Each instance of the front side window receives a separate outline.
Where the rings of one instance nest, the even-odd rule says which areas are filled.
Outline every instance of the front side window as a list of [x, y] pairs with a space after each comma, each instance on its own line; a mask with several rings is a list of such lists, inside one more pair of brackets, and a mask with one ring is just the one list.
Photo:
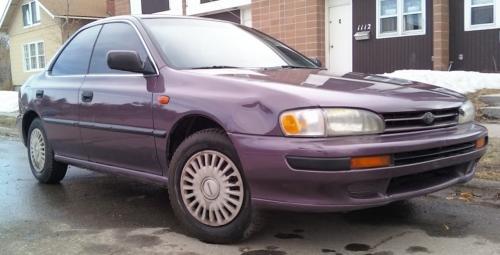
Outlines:
[[413, 35], [421, 35], [425, 34], [425, 0], [377, 0], [377, 38], [404, 36]]
[[150, 18], [143, 20], [146, 28], [165, 58], [172, 66], [182, 69], [223, 68], [257, 68], [290, 66], [308, 68], [318, 68], [311, 61], [296, 51], [277, 41], [263, 34], [252, 29], [225, 22], [211, 21], [192, 19], [164, 18]]
[[45, 58], [44, 43], [42, 42], [37, 42], [33, 43], [23, 44], [24, 68], [27, 71], [37, 71], [45, 68]]
[[26, 27], [38, 24], [40, 23], [40, 14], [38, 6], [36, 1], [33, 1], [22, 5], [21, 11], [22, 10], [23, 21], [23, 25]]
[[466, 31], [471, 30], [492, 29], [500, 27], [500, 24], [497, 20], [500, 13], [500, 8], [498, 7], [500, 4], [500, 0], [465, 0], [464, 12], [465, 22], [464, 21]]
[[100, 30], [101, 25], [88, 28], [78, 33], [67, 45], [59, 55], [56, 61], [52, 67], [51, 74], [56, 76], [59, 75], [83, 75], [87, 73], [89, 65], [90, 58], [95, 41]]
[[121, 74], [132, 73], [124, 71], [111, 69], [107, 63], [107, 55], [110, 50], [123, 50], [136, 51], [143, 62], [148, 61], [147, 53], [137, 33], [133, 27], [126, 23], [110, 23], [104, 25], [95, 45], [91, 60], [89, 73], [96, 74]]

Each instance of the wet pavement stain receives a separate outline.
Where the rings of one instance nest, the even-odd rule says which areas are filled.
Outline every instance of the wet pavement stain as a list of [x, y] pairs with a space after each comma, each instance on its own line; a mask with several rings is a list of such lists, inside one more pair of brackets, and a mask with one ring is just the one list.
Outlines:
[[134, 244], [141, 247], [146, 247], [155, 246], [160, 244], [163, 242], [157, 236], [153, 236], [137, 234], [138, 235], [133, 235], [127, 236], [124, 242]]
[[322, 251], [320, 252], [325, 253], [336, 253], [336, 250], [332, 249], [324, 248], [320, 250]]
[[368, 255], [393, 255], [395, 254], [391, 251], [379, 251], [377, 252], [365, 254]]
[[301, 235], [292, 233], [279, 233], [273, 236], [279, 239], [303, 239], [305, 238]]
[[407, 254], [408, 253], [432, 253], [428, 248], [420, 246], [412, 246], [406, 249]]
[[371, 246], [370, 246], [366, 244], [356, 243], [352, 243], [345, 246], [345, 250], [357, 252], [362, 251], [367, 251], [371, 249]]
[[241, 253], [241, 255], [286, 255], [287, 253], [283, 251], [273, 250], [252, 250], [254, 251], [250, 251]]
[[173, 232], [172, 230], [168, 228], [163, 228], [165, 229], [161, 229], [153, 232], [152, 234], [155, 235], [161, 235]]

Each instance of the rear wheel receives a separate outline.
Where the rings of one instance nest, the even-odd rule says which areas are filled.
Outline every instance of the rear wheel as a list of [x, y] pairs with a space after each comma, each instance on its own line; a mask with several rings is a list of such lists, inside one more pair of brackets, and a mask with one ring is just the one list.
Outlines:
[[54, 155], [51, 147], [47, 140], [45, 132], [40, 119], [36, 118], [31, 124], [28, 133], [28, 156], [32, 173], [39, 182], [48, 184], [59, 183], [65, 176], [67, 169], [67, 165], [54, 160]]
[[236, 152], [228, 138], [220, 129], [206, 129], [198, 132], [187, 138], [174, 153], [169, 170], [169, 194], [174, 212], [188, 231], [200, 240], [211, 243], [230, 243], [242, 240], [255, 231], [259, 221], [258, 212], [251, 209], [250, 196]]

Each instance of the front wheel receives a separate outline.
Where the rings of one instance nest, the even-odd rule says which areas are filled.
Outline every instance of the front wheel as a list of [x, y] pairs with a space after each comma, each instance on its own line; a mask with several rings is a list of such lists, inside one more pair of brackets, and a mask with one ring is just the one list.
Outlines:
[[54, 155], [51, 147], [47, 139], [41, 120], [37, 118], [31, 124], [28, 133], [28, 154], [31, 170], [35, 178], [41, 183], [50, 184], [58, 183], [65, 177], [67, 170], [67, 165], [54, 160]]
[[194, 236], [203, 241], [211, 243], [231, 243], [244, 239], [257, 229], [258, 212], [251, 208], [249, 191], [245, 182], [239, 161], [235, 150], [225, 133], [217, 129], [209, 129], [200, 131], [187, 138], [174, 153], [169, 170], [169, 194], [174, 212], [184, 225]]

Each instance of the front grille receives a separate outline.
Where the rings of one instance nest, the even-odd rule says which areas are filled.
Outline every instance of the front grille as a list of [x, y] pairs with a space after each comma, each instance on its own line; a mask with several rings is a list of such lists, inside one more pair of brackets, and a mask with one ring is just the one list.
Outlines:
[[[384, 119], [386, 128], [384, 132], [388, 133], [401, 132], [422, 130], [446, 127], [452, 126], [458, 124], [459, 108], [454, 108], [452, 109], [448, 109], [428, 111], [408, 112], [404, 112], [388, 113], [382, 114]], [[434, 120], [430, 122], [426, 122], [426, 116], [430, 115], [431, 113]]]
[[468, 142], [454, 145], [435, 148], [423, 150], [407, 152], [398, 153], [394, 154], [394, 166], [403, 165], [422, 162], [436, 159], [458, 155], [474, 151], [475, 147], [475, 142]]

